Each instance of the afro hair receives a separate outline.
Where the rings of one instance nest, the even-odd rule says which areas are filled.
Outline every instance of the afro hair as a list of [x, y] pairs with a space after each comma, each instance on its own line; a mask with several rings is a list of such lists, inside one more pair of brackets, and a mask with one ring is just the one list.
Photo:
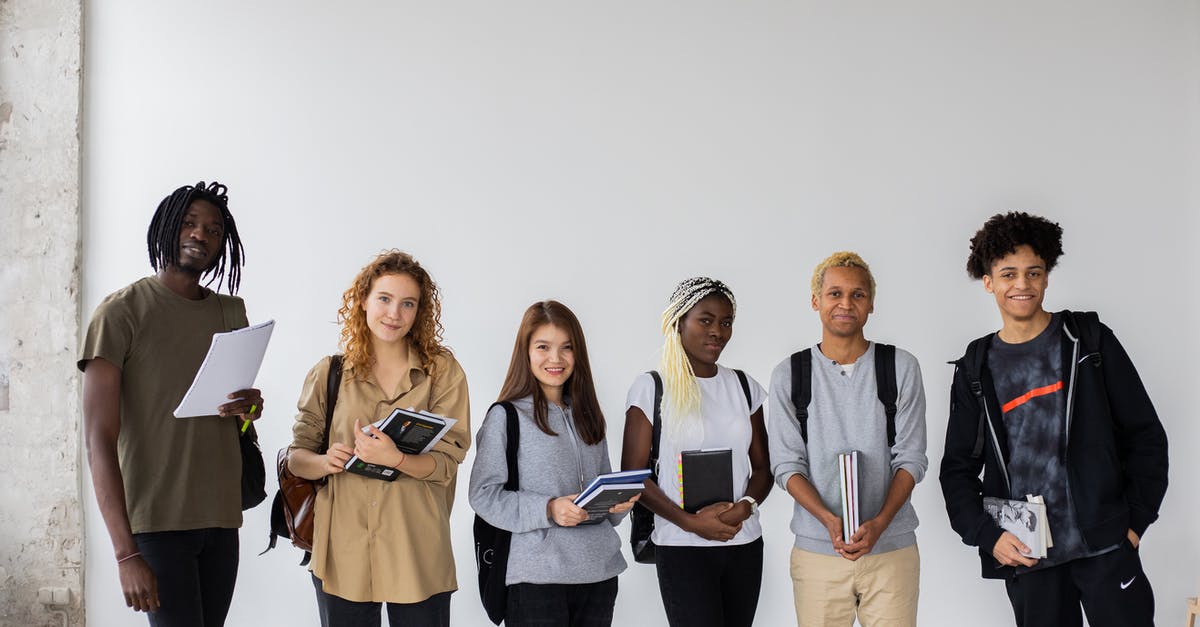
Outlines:
[[1022, 212], [993, 215], [971, 239], [971, 248], [967, 263], [967, 272], [974, 279], [979, 279], [990, 273], [993, 262], [1016, 251], [1017, 247], [1027, 244], [1045, 263], [1047, 272], [1052, 271], [1062, 253], [1062, 229], [1058, 224], [1041, 217]]

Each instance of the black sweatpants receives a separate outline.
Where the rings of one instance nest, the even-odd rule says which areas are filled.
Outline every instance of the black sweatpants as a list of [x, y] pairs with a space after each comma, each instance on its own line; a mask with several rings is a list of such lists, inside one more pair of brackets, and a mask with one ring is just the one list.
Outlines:
[[761, 586], [763, 559], [763, 542], [761, 538], [743, 545], [696, 547], [658, 546], [656, 563], [660, 589], [669, 623], [673, 627], [748, 627], [753, 623]]
[[1125, 539], [1117, 549], [1098, 556], [1075, 560], [1056, 566], [1019, 575], [1005, 582], [1018, 627], [1080, 627], [1082, 623], [1081, 605], [1091, 627], [1154, 627], [1154, 601], [1152, 588], [1143, 570], [1137, 550]]

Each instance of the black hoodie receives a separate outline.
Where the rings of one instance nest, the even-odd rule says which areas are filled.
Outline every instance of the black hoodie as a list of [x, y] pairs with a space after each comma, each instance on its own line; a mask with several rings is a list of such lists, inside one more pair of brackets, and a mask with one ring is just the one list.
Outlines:
[[[1132, 361], [1110, 329], [1099, 321], [1095, 313], [1063, 312], [1063, 376], [1067, 383], [1066, 444], [1062, 454], [1068, 475], [1068, 489], [1085, 542], [1092, 550], [1119, 544], [1130, 528], [1141, 537], [1157, 516], [1168, 482], [1167, 436]], [[986, 357], [993, 333], [974, 341], [955, 364], [945, 448], [939, 476], [951, 525], [966, 544], [979, 548], [984, 578], [1006, 578], [1014, 575], [1014, 568], [1001, 566], [990, 553], [1003, 531], [982, 508], [983, 496], [1010, 498], [1006, 470], [1009, 457], [1007, 438]], [[971, 371], [977, 362], [982, 395], [976, 397], [971, 388]], [[985, 401], [982, 416], [979, 400]]]

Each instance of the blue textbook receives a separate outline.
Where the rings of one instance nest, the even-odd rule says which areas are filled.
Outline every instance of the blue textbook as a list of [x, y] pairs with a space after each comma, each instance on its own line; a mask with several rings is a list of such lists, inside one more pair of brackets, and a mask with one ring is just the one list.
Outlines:
[[604, 518], [612, 506], [628, 500], [642, 491], [645, 481], [651, 474], [649, 469], [642, 469], [609, 473], [598, 476], [575, 498], [574, 503], [588, 512], [589, 516], [587, 523], [598, 522]]

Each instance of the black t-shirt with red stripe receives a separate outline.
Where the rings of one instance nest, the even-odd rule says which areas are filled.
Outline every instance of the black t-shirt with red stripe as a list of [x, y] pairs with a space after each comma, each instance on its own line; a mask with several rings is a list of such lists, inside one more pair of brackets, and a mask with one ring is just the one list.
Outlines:
[[1092, 551], [1086, 546], [1078, 527], [1068, 491], [1068, 480], [1062, 456], [1066, 417], [1066, 384], [1062, 358], [1062, 320], [1057, 312], [1045, 330], [1034, 339], [1020, 344], [1007, 344], [994, 335], [988, 355], [988, 366], [1001, 407], [1010, 451], [1008, 470], [1012, 491], [1010, 498], [1024, 500], [1027, 495], [1041, 495], [1045, 500], [1053, 544], [1046, 557], [1030, 570], [1039, 569], [1106, 552], [1111, 549]]

